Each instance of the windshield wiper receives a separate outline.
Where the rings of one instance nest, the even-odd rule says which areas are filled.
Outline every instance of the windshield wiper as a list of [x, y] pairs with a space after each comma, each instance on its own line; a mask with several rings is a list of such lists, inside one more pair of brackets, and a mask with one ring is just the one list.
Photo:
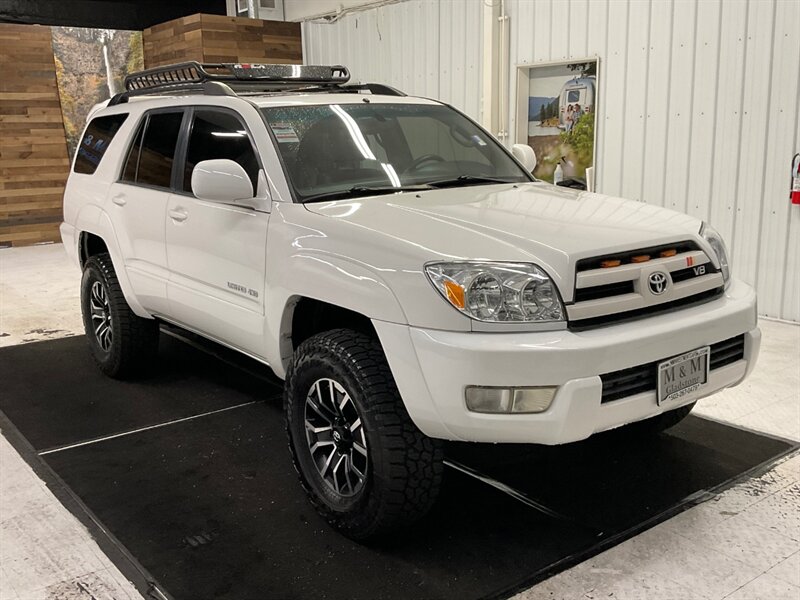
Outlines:
[[426, 184], [418, 184], [420, 185], [394, 186], [355, 186], [348, 189], [318, 194], [309, 196], [303, 199], [303, 203], [310, 202], [351, 198], [375, 195], [379, 195], [390, 194], [400, 192], [406, 192], [423, 191], [433, 189], [432, 185]]
[[466, 175], [462, 175], [455, 178], [444, 179], [427, 182], [430, 186], [439, 188], [444, 187], [453, 187], [463, 185], [476, 185], [502, 183], [519, 183], [519, 181], [487, 176]]

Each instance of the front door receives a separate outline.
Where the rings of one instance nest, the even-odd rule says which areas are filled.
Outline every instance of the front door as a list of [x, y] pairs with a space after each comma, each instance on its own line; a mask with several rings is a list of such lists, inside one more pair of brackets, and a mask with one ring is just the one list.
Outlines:
[[[264, 292], [268, 219], [268, 193], [265, 186], [259, 186], [260, 164], [247, 128], [239, 115], [228, 109], [199, 107], [192, 110], [186, 146], [180, 150], [185, 157], [182, 176], [168, 202], [166, 221], [167, 260], [170, 273], [168, 292], [172, 317], [180, 324], [222, 342], [258, 356], [263, 355]], [[191, 192], [191, 172], [197, 163], [211, 159], [230, 159], [240, 164], [250, 176], [256, 196], [262, 198], [261, 210], [197, 199]]]

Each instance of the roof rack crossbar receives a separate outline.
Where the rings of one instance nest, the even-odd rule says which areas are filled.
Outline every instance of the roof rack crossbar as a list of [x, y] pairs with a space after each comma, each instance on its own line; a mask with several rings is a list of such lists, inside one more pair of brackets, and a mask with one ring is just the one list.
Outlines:
[[237, 95], [237, 91], [243, 93], [287, 93], [333, 92], [348, 93], [366, 91], [375, 94], [406, 96], [403, 92], [383, 84], [370, 83], [346, 85], [350, 78], [349, 70], [343, 66], [230, 63], [202, 63], [190, 61], [148, 69], [127, 76], [124, 83], [126, 91], [116, 95], [109, 101], [109, 106], [127, 102], [130, 97], [149, 95], [183, 93], [201, 93], [205, 95]]
[[250, 83], [276, 82], [289, 83], [346, 84], [350, 78], [349, 69], [340, 65], [328, 66], [308, 65], [230, 63], [202, 63], [192, 61], [157, 67], [131, 74], [125, 78], [125, 90], [130, 91], [146, 88], [156, 88], [179, 81], [187, 83], [201, 83], [207, 81]]

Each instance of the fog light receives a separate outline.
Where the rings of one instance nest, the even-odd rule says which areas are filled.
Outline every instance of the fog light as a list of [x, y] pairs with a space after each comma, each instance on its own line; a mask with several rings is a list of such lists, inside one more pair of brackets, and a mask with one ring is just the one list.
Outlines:
[[512, 397], [511, 390], [506, 388], [474, 387], [468, 387], [466, 390], [466, 404], [468, 409], [473, 412], [488, 413], [505, 413], [510, 412], [512, 401]]
[[535, 413], [547, 411], [552, 401], [556, 391], [556, 387], [540, 387], [538, 388], [518, 388], [513, 390], [512, 408], [512, 412], [519, 413]]
[[465, 397], [468, 410], [481, 413], [537, 413], [546, 411], [552, 403], [557, 387], [508, 388], [471, 386], [466, 389]]

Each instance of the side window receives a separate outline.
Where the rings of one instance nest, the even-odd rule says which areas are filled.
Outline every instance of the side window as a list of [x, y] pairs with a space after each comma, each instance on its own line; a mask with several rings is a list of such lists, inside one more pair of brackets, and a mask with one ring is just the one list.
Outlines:
[[96, 170], [114, 136], [128, 117], [127, 113], [94, 118], [89, 124], [77, 148], [77, 155], [74, 166], [74, 173], [93, 174]]
[[195, 110], [194, 117], [188, 144], [183, 181], [183, 190], [191, 193], [191, 178], [194, 167], [201, 161], [215, 159], [229, 159], [241, 165], [250, 177], [254, 190], [257, 190], [257, 177], [259, 166], [254, 150], [245, 128], [238, 118], [227, 112], [207, 110]]
[[184, 112], [155, 113], [150, 115], [142, 142], [136, 175], [136, 183], [167, 188], [171, 187], [171, 176], [178, 136]]
[[126, 182], [153, 185], [167, 188], [171, 187], [171, 174], [177, 140], [184, 112], [171, 112], [150, 114], [142, 120], [128, 154], [122, 174], [121, 180]]

